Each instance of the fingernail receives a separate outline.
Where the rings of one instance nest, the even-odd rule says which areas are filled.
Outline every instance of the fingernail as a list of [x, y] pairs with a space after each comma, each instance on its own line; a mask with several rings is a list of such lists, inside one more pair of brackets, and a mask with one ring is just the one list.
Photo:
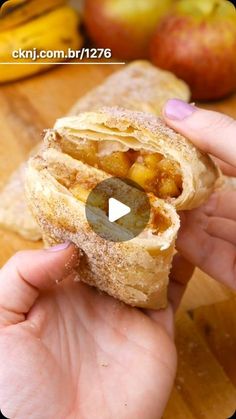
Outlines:
[[61, 243], [57, 245], [51, 247], [47, 249], [46, 250], [46, 251], [51, 252], [56, 252], [64, 250], [68, 248], [71, 244], [71, 242], [67, 241], [68, 242]]
[[180, 121], [183, 120], [193, 114], [196, 110], [195, 106], [194, 106], [183, 101], [178, 99], [170, 99], [172, 100], [168, 100], [165, 106], [164, 111], [165, 116], [169, 119], [174, 120]]

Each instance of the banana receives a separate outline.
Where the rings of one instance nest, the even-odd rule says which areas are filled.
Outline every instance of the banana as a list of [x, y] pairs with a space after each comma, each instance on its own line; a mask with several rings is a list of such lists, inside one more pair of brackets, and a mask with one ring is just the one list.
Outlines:
[[[68, 6], [64, 6], [41, 16], [23, 25], [8, 31], [0, 33], [0, 82], [4, 82], [19, 79], [42, 71], [53, 65], [45, 63], [64, 61], [66, 60], [62, 58], [54, 58], [40, 59], [40, 61], [46, 64], [40, 64], [36, 61], [32, 62], [31, 58], [17, 59], [13, 59], [12, 52], [20, 49], [25, 50], [30, 50], [37, 49], [37, 51], [43, 50], [62, 51], [67, 52], [68, 48], [75, 49], [79, 48], [82, 44], [82, 38], [78, 31], [79, 17], [77, 12], [72, 8]], [[11, 64], [2, 64], [4, 63], [13, 63]], [[23, 63], [30, 63], [28, 65]]]
[[48, 11], [63, 5], [63, 4], [67, 3], [67, 0], [10, 0], [5, 3], [1, 8], [0, 19], [0, 32], [7, 30], [20, 25]]

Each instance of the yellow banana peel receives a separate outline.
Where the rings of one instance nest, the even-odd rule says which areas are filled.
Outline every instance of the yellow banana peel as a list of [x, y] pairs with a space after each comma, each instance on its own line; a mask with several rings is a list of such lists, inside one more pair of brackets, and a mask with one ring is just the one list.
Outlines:
[[3, 4], [0, 10], [0, 32], [5, 31], [12, 28], [23, 24], [30, 20], [43, 14], [53, 9], [60, 7], [66, 3], [67, 3], [67, 0], [10, 0]]
[[[0, 32], [0, 83], [4, 82], [19, 79], [42, 71], [52, 66], [52, 64], [46, 64], [67, 60], [62, 58], [46, 58], [33, 61], [29, 58], [17, 59], [12, 56], [13, 51], [25, 50], [50, 51], [63, 51], [67, 53], [68, 48], [77, 49], [81, 47], [83, 41], [78, 29], [79, 23], [79, 18], [78, 13], [72, 8], [68, 6], [64, 6], [56, 9], [50, 12], [28, 22], [23, 25], [4, 32]], [[43, 62], [43, 65], [37, 61]], [[29, 63], [28, 65], [23, 63]]]

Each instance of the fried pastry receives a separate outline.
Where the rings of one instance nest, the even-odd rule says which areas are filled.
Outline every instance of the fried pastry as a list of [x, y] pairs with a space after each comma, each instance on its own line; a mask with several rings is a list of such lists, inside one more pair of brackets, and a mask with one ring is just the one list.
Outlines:
[[[106, 105], [113, 106], [121, 106], [128, 109], [142, 111], [147, 111], [157, 115], [161, 113], [162, 107], [167, 100], [174, 97], [188, 101], [190, 97], [190, 92], [188, 86], [182, 81], [176, 78], [172, 73], [158, 69], [146, 61], [135, 61], [107, 78], [101, 85], [92, 90], [77, 102], [70, 112], [70, 115], [76, 115], [83, 111], [87, 111], [94, 110]], [[38, 227], [28, 209], [24, 194], [24, 170], [18, 168], [0, 193], [0, 225], [8, 229], [13, 230], [29, 240], [37, 240], [41, 235]]]
[[190, 98], [190, 92], [189, 88], [185, 82], [179, 79], [172, 73], [158, 68], [154, 66], [149, 62], [144, 60], [138, 60], [127, 65], [121, 70], [116, 72], [110, 76], [99, 86], [91, 91], [80, 99], [71, 110], [70, 115], [76, 115], [82, 112], [96, 110], [106, 106], [112, 107], [115, 106], [138, 111], [149, 112], [156, 115], [161, 115], [163, 106], [168, 99], [178, 98], [188, 102]]
[[[103, 109], [99, 111], [82, 113], [76, 117], [61, 118], [57, 121], [53, 130], [48, 131], [45, 138], [45, 146], [43, 151], [29, 161], [26, 184], [27, 195], [33, 213], [42, 230], [48, 245], [71, 239], [84, 253], [79, 269], [79, 275], [82, 280], [133, 306], [155, 309], [166, 307], [168, 279], [177, 232], [180, 224], [176, 209], [191, 209], [203, 203], [213, 191], [219, 172], [210, 157], [197, 150], [189, 141], [166, 126], [162, 119], [148, 113], [133, 111], [116, 107]], [[150, 219], [144, 231], [131, 240], [124, 242], [113, 242], [96, 235], [87, 220], [85, 213], [85, 205], [88, 194], [97, 183], [112, 176], [130, 179], [145, 190], [150, 202]], [[95, 208], [91, 207], [99, 222], [106, 218], [105, 210], [98, 213]]]

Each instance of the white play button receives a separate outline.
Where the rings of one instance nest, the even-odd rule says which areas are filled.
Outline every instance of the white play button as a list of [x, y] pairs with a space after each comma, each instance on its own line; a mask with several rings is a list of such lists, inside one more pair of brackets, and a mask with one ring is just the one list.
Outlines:
[[86, 218], [89, 225], [94, 232], [103, 239], [113, 242], [122, 242], [134, 239], [145, 229], [149, 222], [150, 218], [150, 203], [148, 195], [136, 184], [130, 180], [113, 177], [109, 177], [96, 185], [90, 192], [85, 204]]
[[126, 215], [130, 213], [131, 211], [130, 207], [129, 207], [118, 200], [114, 198], [109, 198], [108, 205], [108, 218], [110, 222], [114, 222]]

